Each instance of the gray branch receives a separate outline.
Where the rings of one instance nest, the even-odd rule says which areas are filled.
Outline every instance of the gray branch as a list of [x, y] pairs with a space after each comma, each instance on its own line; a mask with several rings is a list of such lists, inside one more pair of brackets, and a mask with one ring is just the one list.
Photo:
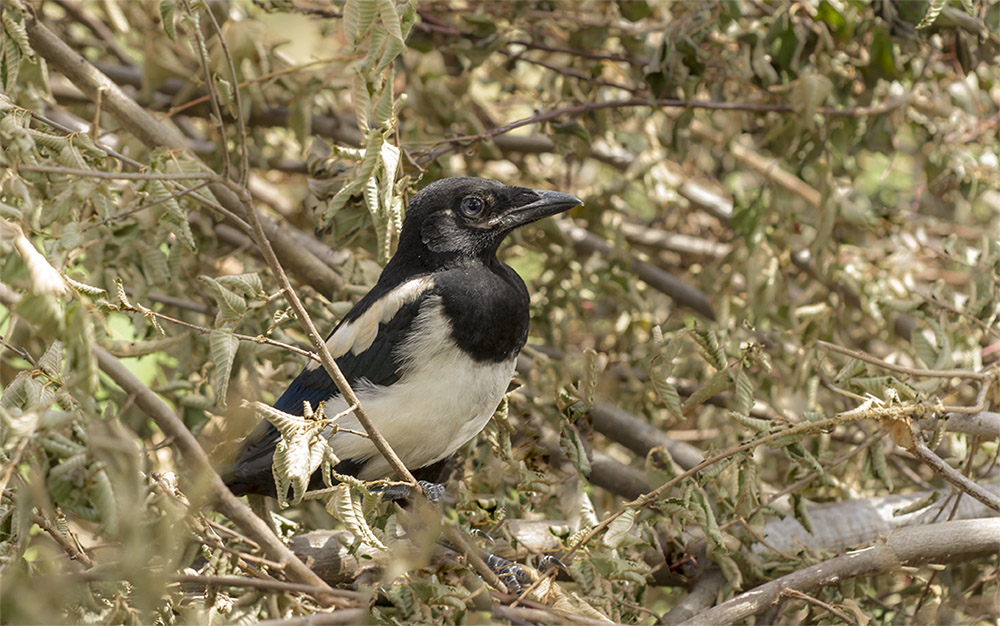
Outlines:
[[842, 555], [782, 577], [759, 586], [682, 622], [682, 626], [715, 626], [741, 621], [758, 614], [781, 601], [783, 589], [791, 589], [804, 593], [854, 577], [889, 574], [899, 571], [902, 567], [930, 562], [940, 563], [964, 561], [996, 554], [1000, 536], [1000, 518], [954, 521], [896, 530], [867, 548]]

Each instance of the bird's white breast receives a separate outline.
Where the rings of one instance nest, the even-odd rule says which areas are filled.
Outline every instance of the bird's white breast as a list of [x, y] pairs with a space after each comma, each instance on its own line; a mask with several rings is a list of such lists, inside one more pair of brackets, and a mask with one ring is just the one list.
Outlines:
[[[502, 399], [514, 372], [516, 357], [500, 363], [482, 363], [474, 361], [455, 344], [439, 296], [432, 296], [422, 306], [407, 344], [396, 349], [410, 356], [402, 366], [400, 379], [394, 384], [383, 387], [361, 381], [355, 388], [364, 409], [407, 467], [414, 469], [428, 465], [449, 456], [481, 431]], [[331, 441], [334, 452], [342, 459], [371, 459], [359, 473], [359, 479], [370, 480], [391, 474], [390, 467], [367, 438], [342, 432], [334, 435]], [[346, 409], [346, 403], [339, 397], [327, 402], [326, 412], [329, 417]], [[338, 421], [342, 428], [364, 431], [353, 414]]]

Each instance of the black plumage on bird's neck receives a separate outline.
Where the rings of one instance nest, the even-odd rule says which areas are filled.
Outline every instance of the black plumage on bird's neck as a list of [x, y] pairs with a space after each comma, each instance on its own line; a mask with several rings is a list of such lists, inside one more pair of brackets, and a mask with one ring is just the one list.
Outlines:
[[[346, 314], [327, 339], [327, 345], [372, 420], [410, 470], [418, 470], [443, 460], [480, 432], [502, 398], [513, 372], [515, 358], [527, 340], [529, 321], [529, 294], [522, 280], [513, 269], [496, 258], [499, 245], [517, 227], [572, 208], [581, 202], [569, 194], [507, 186], [493, 180], [461, 177], [435, 181], [416, 194], [408, 205], [397, 249], [372, 289]], [[234, 464], [222, 473], [233, 493], [275, 495], [271, 464], [279, 433], [273, 426], [265, 422], [247, 438]], [[327, 415], [333, 416], [347, 408], [342, 396], [323, 368], [309, 362], [273, 406], [285, 412], [302, 415], [304, 401], [315, 407], [324, 400]], [[340, 431], [330, 438], [332, 449], [341, 461], [336, 470], [370, 480], [389, 476], [390, 468], [368, 439]], [[344, 428], [362, 430], [352, 414], [339, 421]], [[313, 487], [322, 484], [315, 475]]]

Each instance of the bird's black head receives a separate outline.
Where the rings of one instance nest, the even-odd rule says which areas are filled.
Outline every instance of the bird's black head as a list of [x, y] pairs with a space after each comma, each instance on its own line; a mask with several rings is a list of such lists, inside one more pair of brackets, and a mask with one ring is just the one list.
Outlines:
[[417, 253], [425, 264], [447, 263], [455, 259], [488, 258], [494, 256], [500, 243], [515, 228], [567, 210], [582, 203], [578, 198], [565, 193], [508, 186], [490, 179], [466, 177], [446, 178], [432, 183], [412, 197], [408, 206], [397, 253], [406, 255]]

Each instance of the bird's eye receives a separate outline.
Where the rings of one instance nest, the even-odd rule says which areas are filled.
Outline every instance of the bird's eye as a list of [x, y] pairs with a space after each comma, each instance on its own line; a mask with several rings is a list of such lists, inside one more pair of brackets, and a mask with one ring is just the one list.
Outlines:
[[485, 204], [483, 200], [474, 196], [468, 196], [461, 201], [461, 211], [466, 217], [473, 218], [480, 216], [485, 208]]

